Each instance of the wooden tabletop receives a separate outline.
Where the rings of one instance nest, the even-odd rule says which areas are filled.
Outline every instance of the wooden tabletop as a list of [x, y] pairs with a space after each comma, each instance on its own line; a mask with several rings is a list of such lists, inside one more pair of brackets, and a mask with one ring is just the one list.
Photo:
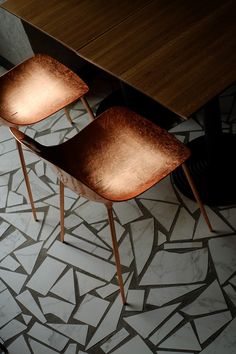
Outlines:
[[92, 41], [110, 29], [124, 20], [133, 13], [152, 1], [150, 0], [134, 0], [130, 1], [118, 0], [34, 0], [8, 0], [1, 6], [5, 9], [42, 30], [76, 51]]
[[51, 35], [73, 49], [81, 56], [144, 93], [182, 117], [187, 118], [236, 80], [236, 27], [235, 22], [236, 0], [200, 0], [196, 1], [180, 0], [126, 1], [84, 0], [48, 0], [45, 5], [44, 0], [9, 0], [2, 5], [6, 9]]

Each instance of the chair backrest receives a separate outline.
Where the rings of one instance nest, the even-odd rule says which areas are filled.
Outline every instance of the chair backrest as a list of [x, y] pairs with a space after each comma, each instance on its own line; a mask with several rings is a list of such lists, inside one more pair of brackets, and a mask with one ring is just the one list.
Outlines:
[[66, 171], [63, 167], [63, 161], [55, 150], [57, 150], [58, 146], [45, 146], [39, 143], [33, 139], [17, 129], [11, 126], [10, 130], [14, 137], [18, 141], [48, 163], [49, 163], [61, 182], [66, 186], [80, 195], [88, 199], [106, 204], [109, 204], [110, 202], [102, 197], [92, 190], [85, 184], [81, 181], [74, 177]]

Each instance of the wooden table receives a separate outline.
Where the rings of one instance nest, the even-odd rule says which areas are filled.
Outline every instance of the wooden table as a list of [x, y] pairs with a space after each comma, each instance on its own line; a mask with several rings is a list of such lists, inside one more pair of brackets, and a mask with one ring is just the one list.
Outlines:
[[[182, 0], [134, 0], [130, 1], [122, 0], [65, 0], [47, 0], [46, 5], [44, 0], [7, 0], [2, 7], [54, 37], [78, 53], [78, 55], [127, 83], [186, 120], [199, 109], [209, 103], [206, 110], [206, 124], [208, 140], [212, 142], [221, 135], [219, 117], [211, 100], [236, 80], [236, 27], [235, 23], [236, 5], [236, 0], [200, 0], [196, 1]], [[215, 164], [213, 175], [219, 170]], [[210, 150], [214, 152], [216, 145], [212, 145]], [[215, 195], [219, 191], [211, 191]]]

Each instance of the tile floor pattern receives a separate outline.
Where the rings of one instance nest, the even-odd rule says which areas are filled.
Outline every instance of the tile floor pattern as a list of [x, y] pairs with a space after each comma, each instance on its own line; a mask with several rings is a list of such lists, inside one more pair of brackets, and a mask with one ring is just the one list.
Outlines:
[[[125, 354], [196, 354], [232, 354], [236, 352], [236, 251], [236, 207], [207, 208], [212, 223], [217, 230], [217, 234], [209, 232], [198, 210], [196, 203], [182, 196], [174, 190], [169, 177], [134, 200], [116, 204], [114, 210], [126, 291], [129, 305], [122, 306], [116, 279], [108, 223], [103, 205], [87, 201], [66, 189], [65, 199], [66, 217], [66, 244], [58, 242], [59, 228], [59, 216], [58, 181], [49, 167], [28, 151], [24, 151], [38, 213], [39, 222], [33, 222], [15, 144], [7, 128], [1, 126], [0, 133], [0, 336], [11, 354], [51, 354], [62, 353], [69, 354], [102, 353]], [[56, 144], [71, 137], [88, 123], [88, 116], [79, 104], [75, 104], [71, 111], [76, 127], [71, 127], [62, 112], [39, 124], [25, 129], [27, 134], [46, 144]], [[170, 130], [184, 142], [203, 134], [200, 113], [197, 120], [190, 119]], [[232, 94], [236, 90], [231, 88], [221, 99], [225, 130], [236, 132], [235, 107]], [[101, 95], [89, 98], [94, 108], [101, 99]]]

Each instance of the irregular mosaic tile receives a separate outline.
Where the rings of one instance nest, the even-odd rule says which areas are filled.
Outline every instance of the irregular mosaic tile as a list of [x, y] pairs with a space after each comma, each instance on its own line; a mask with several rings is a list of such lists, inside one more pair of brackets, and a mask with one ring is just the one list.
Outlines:
[[[42, 181], [31, 169], [30, 172], [28, 174], [31, 187], [33, 195], [33, 198], [35, 202], [40, 200], [43, 198], [49, 197], [53, 194], [53, 190], [50, 188], [49, 188], [47, 184]], [[28, 201], [28, 195], [26, 187], [26, 185], [23, 181], [17, 190], [17, 192], [25, 196], [25, 197]]]
[[92, 244], [77, 237], [72, 236], [68, 234], [65, 234], [65, 241], [70, 245], [77, 248], [90, 253], [90, 254], [98, 256], [104, 259], [109, 259], [112, 254], [111, 251], [109, 251], [94, 244]]
[[22, 314], [22, 317], [26, 325], [28, 325], [30, 322], [32, 318], [33, 317], [28, 315]]
[[[119, 321], [123, 305], [120, 294], [118, 294], [118, 295], [112, 304], [95, 332], [92, 337], [86, 348], [87, 351], [89, 349], [106, 337], [115, 331], [117, 327], [118, 321]], [[125, 294], [127, 293], [133, 274], [131, 274], [124, 286]]]
[[41, 177], [45, 175], [45, 165], [44, 161], [40, 160], [42, 161], [39, 161], [39, 162], [35, 164], [35, 172], [38, 177]]
[[49, 326], [57, 331], [79, 343], [83, 345], [85, 345], [86, 340], [87, 336], [88, 327], [87, 325], [75, 324], [58, 324], [48, 323]]
[[64, 114], [60, 117], [61, 118], [57, 120], [53, 126], [53, 130], [55, 131], [71, 128], [71, 123], [69, 123], [68, 119], [67, 119], [65, 114]]
[[8, 194], [8, 186], [0, 186], [0, 208], [4, 208], [6, 205]]
[[213, 354], [211, 353], [218, 354], [223, 354], [221, 353], [228, 354], [234, 354], [235, 352], [236, 340], [235, 336], [236, 326], [236, 318], [234, 318], [224, 330], [220, 333], [218, 337], [205, 348], [201, 353], [202, 354]]
[[60, 219], [60, 213], [58, 209], [51, 206], [50, 206], [47, 213], [43, 223], [42, 228], [39, 239], [44, 241], [45, 240], [46, 240], [58, 224]]
[[[96, 230], [99, 231], [107, 225], [107, 222], [97, 222], [99, 223], [94, 223], [90, 225]], [[116, 222], [115, 220], [114, 222]]]
[[9, 291], [10, 290], [6, 289], [0, 293], [0, 305], [1, 303], [0, 310], [0, 328], [21, 313], [21, 309], [20, 308]]
[[43, 248], [44, 248], [48, 249], [52, 244], [58, 237], [60, 233], [61, 229], [60, 225], [59, 224], [48, 238], [46, 242], [44, 243]]
[[11, 139], [13, 140], [12, 137], [12, 135], [8, 127], [4, 126], [1, 125], [0, 134], [0, 139], [1, 143], [4, 141]]
[[229, 311], [225, 311], [220, 313], [195, 319], [194, 322], [197, 332], [200, 343], [204, 342], [211, 336], [221, 328], [232, 319], [231, 313]]
[[[17, 212], [19, 213], [0, 213], [0, 217], [24, 233], [31, 238], [36, 241], [38, 238], [42, 225], [42, 223], [33, 221], [33, 219], [32, 212], [27, 212], [21, 213]], [[45, 214], [41, 212], [37, 212], [37, 217], [40, 221], [43, 220], [44, 215]]]
[[[219, 280], [220, 284], [223, 284], [226, 280], [230, 278], [236, 270], [236, 254], [235, 250], [236, 246], [236, 235], [232, 235], [234, 236], [230, 236], [218, 237], [219, 238], [209, 240], [209, 248]], [[223, 248], [224, 252], [221, 252]]]
[[152, 250], [154, 239], [154, 220], [152, 219], [146, 219], [140, 221], [134, 222], [130, 224], [134, 250], [136, 268], [138, 276], [141, 273], [150, 256]]
[[220, 211], [222, 212], [221, 213], [227, 221], [231, 224], [234, 229], [236, 229], [236, 208], [229, 208], [225, 210]]
[[3, 280], [0, 280], [0, 292], [1, 292], [6, 289], [6, 285], [1, 281]]
[[83, 220], [81, 218], [74, 214], [71, 214], [67, 216], [64, 219], [64, 224], [65, 228], [70, 229], [76, 226], [77, 226], [83, 222]]
[[[74, 123], [75, 123], [79, 130], [83, 129], [91, 120], [89, 117], [89, 116], [85, 109], [80, 100], [79, 99], [73, 107], [73, 110], [71, 110], [71, 116]], [[93, 107], [94, 103], [94, 97], [89, 97], [90, 108], [91, 107]]]
[[2, 223], [1, 221], [0, 228], [0, 238], [10, 226], [9, 224], [4, 221]]
[[[96, 292], [101, 296], [99, 297], [105, 298], [109, 296], [119, 290], [119, 287], [117, 285], [110, 283], [109, 284], [105, 286], [98, 289], [96, 289]], [[123, 276], [123, 280], [124, 282], [124, 278]]]
[[3, 174], [5, 175], [0, 175], [0, 186], [8, 185], [9, 183], [10, 174]]
[[229, 281], [232, 285], [236, 286], [236, 275], [232, 277]]
[[[52, 196], [44, 200], [44, 202], [50, 205], [55, 207], [59, 207], [60, 206], [59, 201], [59, 196], [58, 194], [54, 196]], [[65, 211], [70, 210], [75, 201], [71, 198], [69, 198], [65, 196], [64, 199], [64, 209]]]
[[165, 236], [162, 232], [159, 231], [158, 234], [158, 246], [159, 246], [166, 242], [167, 240], [166, 234]]
[[[121, 265], [123, 265], [129, 267], [133, 261], [134, 259], [133, 251], [132, 248], [129, 234], [127, 234], [124, 238], [120, 244], [119, 249], [120, 259]], [[114, 262], [115, 262], [115, 260], [114, 255], [111, 260]]]
[[[81, 197], [77, 194], [79, 193], [76, 193], [72, 190], [66, 187], [65, 186], [64, 191], [65, 196], [66, 196], [75, 200], [79, 199]], [[58, 190], [59, 192], [59, 187]]]
[[192, 140], [204, 135], [204, 132], [200, 131], [202, 132], [190, 132], [189, 135], [189, 141], [193, 141]]
[[12, 173], [12, 184], [11, 188], [14, 192], [15, 191], [17, 190], [24, 179], [24, 178], [23, 174], [22, 169], [18, 169], [15, 173]]
[[151, 354], [152, 352], [141, 338], [137, 335], [119, 348], [117, 350], [113, 351], [113, 354], [125, 354], [129, 353], [144, 354]]
[[63, 271], [66, 267], [67, 266], [63, 263], [50, 257], [46, 257], [46, 259], [44, 260], [36, 271], [30, 279], [27, 284], [27, 288], [28, 287], [38, 292], [43, 295], [47, 295], [48, 292], [57, 280]]
[[32, 349], [34, 354], [56, 354], [59, 352], [54, 350], [53, 350], [46, 346], [30, 338], [29, 337], [29, 342], [31, 349]]
[[0, 268], [0, 277], [15, 293], [19, 294], [19, 293], [27, 278], [27, 275], [16, 272], [14, 272], [6, 270], [1, 270]]
[[66, 302], [50, 296], [46, 296], [48, 297], [38, 297], [39, 302], [41, 307], [44, 314], [52, 314], [61, 319], [62, 321], [67, 323], [75, 306], [70, 303]]
[[27, 328], [23, 323], [15, 319], [14, 319], [11, 321], [6, 325], [2, 328], [0, 330], [0, 337], [5, 341], [17, 335]]
[[70, 302], [74, 304], [76, 303], [75, 296], [74, 273], [73, 275], [73, 269], [69, 269], [55, 284], [51, 289], [50, 292], [51, 292], [57, 295], [65, 300]]
[[130, 290], [128, 291], [127, 300], [127, 305], [125, 306], [125, 310], [128, 311], [141, 311], [143, 310], [144, 300], [145, 290]]
[[171, 235], [171, 241], [181, 240], [192, 239], [193, 235], [193, 231], [195, 223], [195, 220], [187, 210], [183, 208], [181, 208], [176, 221], [175, 226]]
[[0, 154], [2, 155], [11, 151], [15, 150], [16, 144], [15, 146], [15, 141], [12, 139], [8, 140], [4, 142], [1, 142], [0, 147]]
[[194, 131], [202, 130], [200, 125], [192, 118], [187, 120], [182, 123], [179, 124], [175, 127], [169, 130], [169, 132], [175, 133], [176, 132], [192, 131], [196, 130]]
[[113, 277], [116, 272], [116, 269], [114, 265], [80, 250], [72, 247], [68, 245], [62, 243], [56, 240], [50, 249], [49, 248], [48, 254], [72, 265], [98, 277], [105, 280], [110, 281]]
[[[26, 211], [31, 211], [31, 205], [29, 204], [20, 204], [20, 205], [8, 207], [5, 210], [6, 213], [12, 213], [21, 212], [25, 210]], [[45, 207], [45, 204], [41, 202], [36, 202], [35, 205], [36, 210], [38, 210], [38, 208]], [[37, 211], [37, 215], [38, 217], [38, 213]], [[32, 216], [32, 211], [31, 214]], [[40, 219], [39, 221], [41, 221]]]
[[223, 289], [226, 293], [232, 302], [233, 302], [234, 306], [236, 306], [236, 293], [233, 287], [229, 284], [224, 287], [223, 288]]
[[86, 294], [76, 313], [75, 313], [73, 317], [79, 321], [89, 324], [95, 327], [96, 327], [103, 316], [107, 308], [110, 303], [107, 301], [94, 296], [89, 294]]
[[139, 334], [144, 338], [147, 338], [153, 330], [163, 322], [179, 305], [179, 304], [180, 303], [176, 304], [157, 309], [149, 311], [143, 312], [139, 314], [124, 318], [125, 322], [126, 322]]
[[217, 281], [218, 280], [215, 280], [192, 302], [180, 310], [183, 312], [189, 314], [187, 315], [195, 316], [199, 315], [213, 312], [227, 309], [227, 305], [221, 289]]
[[10, 190], [8, 196], [7, 201], [7, 205], [8, 207], [17, 205], [22, 204], [23, 204], [23, 196], [11, 191]]
[[59, 351], [59, 352], [63, 350], [67, 343], [68, 343], [69, 339], [64, 336], [45, 326], [40, 324], [36, 321], [34, 324], [28, 332], [27, 334], [30, 336]]
[[178, 330], [159, 345], [160, 348], [175, 349], [199, 351], [201, 350], [201, 347], [190, 323], [187, 323], [179, 329]]
[[22, 335], [17, 338], [16, 338], [14, 342], [9, 345], [7, 349], [8, 349], [9, 353], [14, 354], [24, 353], [25, 354], [31, 354], [31, 352], [25, 340], [23, 335]]
[[14, 258], [9, 255], [4, 259], [4, 260], [0, 262], [0, 267], [9, 269], [9, 270], [13, 271], [17, 270], [20, 266], [20, 265]]
[[16, 297], [17, 301], [19, 302], [33, 315], [41, 322], [44, 323], [47, 321], [40, 308], [38, 304], [37, 304], [29, 290], [26, 290], [20, 294]]
[[158, 222], [168, 231], [169, 231], [174, 220], [176, 214], [178, 210], [179, 206], [174, 204], [171, 204], [163, 202], [148, 200], [141, 199], [142, 204], [145, 206]]
[[90, 202], [92, 201], [86, 201], [88, 202], [84, 203], [76, 209], [74, 210], [76, 214], [84, 220], [89, 224], [90, 224], [106, 220], [108, 219], [106, 208], [100, 203]]
[[83, 197], [78, 195], [75, 203], [72, 208], [72, 211], [76, 211], [78, 207], [88, 202], [88, 200], [84, 198]]
[[51, 133], [40, 136], [37, 136], [36, 140], [41, 144], [47, 146], [49, 146], [58, 145], [64, 137], [64, 132], [58, 132], [56, 133]]
[[[112, 248], [112, 241], [110, 228], [109, 224], [102, 229], [102, 230], [98, 232], [99, 237], [107, 244]], [[121, 237], [124, 233], [125, 232], [125, 228], [122, 226], [115, 220], [114, 222], [115, 224], [116, 236], [118, 241], [119, 241]], [[94, 227], [94, 223], [92, 226]]]
[[184, 318], [179, 314], [177, 313], [175, 313], [172, 317], [165, 322], [157, 331], [155, 331], [149, 339], [154, 345], [156, 345], [162, 341], [177, 325], [182, 322]]
[[79, 292], [80, 296], [82, 296], [92, 290], [102, 286], [106, 283], [102, 281], [95, 278], [82, 273], [76, 271], [77, 280], [78, 282]]
[[175, 249], [192, 248], [202, 248], [203, 245], [202, 242], [180, 242], [178, 243], [165, 243], [164, 245], [164, 249]]
[[58, 184], [58, 178], [56, 174], [52, 169], [50, 165], [46, 164], [45, 169], [46, 167], [46, 171], [45, 175], [57, 186], [57, 192], [59, 191]]
[[203, 281], [205, 280], [207, 274], [208, 264], [208, 252], [206, 248], [203, 249], [191, 251], [190, 252], [178, 253], [166, 251], [160, 251], [156, 253], [152, 261], [140, 282], [140, 285], [152, 285], [157, 284], [161, 285], [168, 284], [185, 284]]
[[181, 296], [190, 292], [204, 285], [205, 284], [200, 284], [196, 285], [187, 285], [167, 287], [155, 288], [151, 288], [147, 299], [147, 304], [149, 304], [157, 306], [161, 306], [175, 299], [177, 299]]
[[180, 191], [176, 189], [176, 193], [179, 195], [183, 205], [184, 205], [186, 209], [188, 209], [189, 212], [193, 214], [198, 208], [198, 204], [197, 203], [195, 200], [192, 200], [184, 196]]
[[25, 270], [28, 274], [31, 274], [33, 270], [34, 266], [39, 255], [40, 251], [42, 247], [43, 242], [38, 242], [34, 244], [23, 248], [17, 249], [19, 250], [14, 251], [14, 254]]
[[210, 221], [213, 226], [214, 231], [216, 232], [210, 232], [208, 227], [201, 213], [194, 235], [194, 239], [199, 239], [209, 237], [217, 236], [220, 234], [232, 233], [233, 232], [231, 228], [219, 217], [208, 207], [206, 205], [206, 211], [208, 215]]
[[65, 350], [64, 354], [76, 354], [77, 346], [76, 344], [69, 344], [68, 348]]
[[179, 204], [179, 202], [177, 198], [171, 183], [170, 178], [171, 177], [167, 176], [157, 184], [139, 196], [137, 198], [146, 199], [160, 200], [164, 201]]
[[[13, 171], [21, 167], [20, 159], [19, 158], [18, 151], [14, 150], [3, 155], [0, 155], [0, 174], [1, 174]], [[39, 160], [39, 158], [35, 155], [27, 151], [24, 151], [25, 160], [27, 165], [35, 162]]]
[[[107, 245], [103, 242], [102, 242], [100, 238], [89, 229], [83, 224], [81, 224], [75, 229], [74, 229], [72, 233], [86, 240], [87, 241], [92, 242], [92, 243], [100, 246], [104, 248], [108, 249]], [[109, 234], [110, 238], [111, 240], [111, 236]], [[99, 235], [100, 237], [100, 234]]]
[[31, 137], [32, 138], [34, 138], [36, 134], [36, 131], [35, 130], [28, 127], [27, 127], [26, 131], [25, 131], [27, 135]]
[[130, 201], [115, 203], [113, 205], [113, 209], [115, 212], [121, 224], [123, 225], [127, 224], [127, 223], [135, 220], [141, 216], [143, 215], [141, 211], [138, 206], [138, 204], [134, 201], [136, 200], [128, 200]]
[[155, 353], [158, 354], [193, 354], [193, 352], [189, 353], [191, 352], [185, 352], [187, 351], [181, 352], [183, 351], [179, 352], [181, 351], [168, 351], [164, 350], [166, 351], [159, 350]]
[[123, 328], [105, 342], [101, 347], [101, 349], [104, 351], [102, 352], [108, 353], [124, 340], [124, 339], [128, 337], [129, 335], [128, 331], [124, 328]]

